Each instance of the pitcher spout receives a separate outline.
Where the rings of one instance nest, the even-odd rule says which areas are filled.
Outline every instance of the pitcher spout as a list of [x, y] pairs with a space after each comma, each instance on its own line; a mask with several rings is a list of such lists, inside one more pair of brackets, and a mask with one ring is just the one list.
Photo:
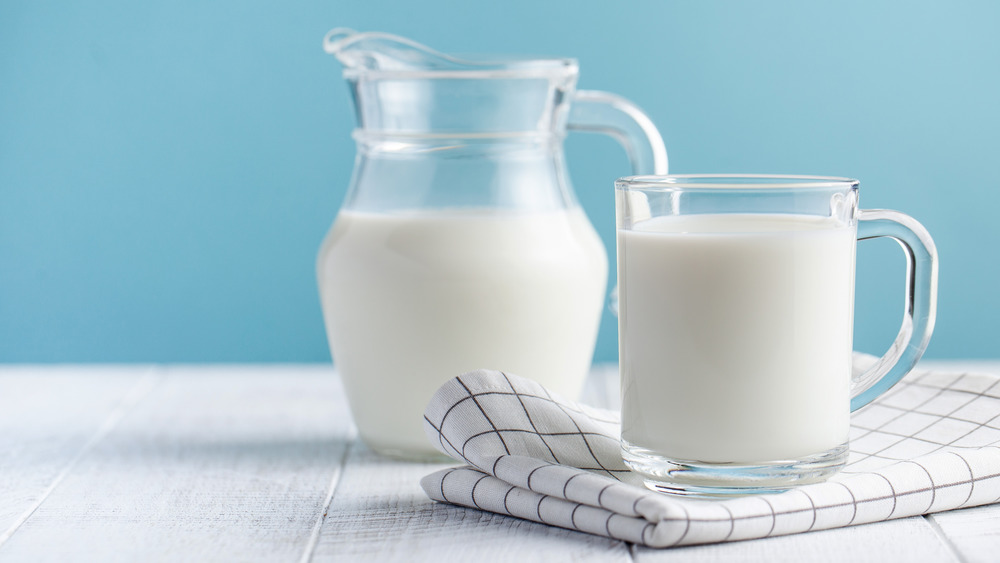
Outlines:
[[383, 72], [407, 74], [415, 72], [428, 73], [428, 77], [509, 78], [513, 77], [534, 78], [545, 76], [553, 78], [575, 76], [578, 70], [577, 62], [571, 58], [487, 57], [464, 58], [443, 53], [413, 40], [385, 32], [361, 32], [341, 27], [330, 30], [325, 36], [322, 43], [326, 53], [336, 56], [345, 68], [345, 74], [349, 75], [361, 72]]
[[567, 58], [467, 57], [461, 58], [443, 53], [410, 39], [383, 32], [359, 32], [346, 28], [334, 28], [322, 39], [325, 52], [334, 55], [344, 66], [343, 75], [352, 91], [361, 129], [371, 132], [417, 134], [561, 133], [564, 128], [567, 103], [574, 90], [578, 72], [577, 61]]
[[326, 53], [335, 55], [347, 70], [373, 71], [458, 70], [476, 65], [475, 63], [461, 60], [439, 52], [415, 41], [392, 34], [381, 32], [360, 32], [347, 28], [335, 28], [326, 34], [323, 40], [323, 46]]

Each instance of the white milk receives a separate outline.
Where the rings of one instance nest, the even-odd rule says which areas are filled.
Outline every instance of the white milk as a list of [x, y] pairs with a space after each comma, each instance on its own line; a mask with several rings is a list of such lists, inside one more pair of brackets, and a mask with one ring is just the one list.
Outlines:
[[677, 461], [732, 462], [778, 461], [816, 454], [848, 442], [854, 276], [856, 231], [827, 219], [792, 215], [690, 215], [654, 218], [637, 224], [632, 231], [618, 230], [618, 255], [620, 290], [620, 354], [623, 401], [623, 440]]
[[589, 369], [606, 290], [607, 260], [603, 245], [581, 209], [526, 214], [486, 210], [415, 212], [382, 214], [341, 211], [320, 251], [318, 266], [319, 285], [331, 349], [360, 432], [366, 443], [384, 452], [411, 455], [434, 453], [422, 429], [423, 411], [434, 391], [448, 379], [477, 368], [496, 369], [535, 379], [554, 392], [576, 398]]

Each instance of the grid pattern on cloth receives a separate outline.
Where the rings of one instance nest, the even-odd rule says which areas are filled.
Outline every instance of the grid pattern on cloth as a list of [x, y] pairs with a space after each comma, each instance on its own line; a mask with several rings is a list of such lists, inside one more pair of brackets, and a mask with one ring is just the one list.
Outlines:
[[991, 374], [914, 372], [888, 392], [852, 416], [850, 457], [846, 469], [830, 480], [781, 493], [714, 501], [672, 497], [648, 491], [620, 459], [618, 414], [560, 399], [533, 381], [496, 371], [480, 370], [452, 379], [439, 389], [425, 411], [424, 427], [430, 439], [441, 451], [467, 465], [428, 474], [420, 483], [431, 499], [655, 547], [664, 547], [768, 537], [899, 518], [1000, 501], [1000, 377]]

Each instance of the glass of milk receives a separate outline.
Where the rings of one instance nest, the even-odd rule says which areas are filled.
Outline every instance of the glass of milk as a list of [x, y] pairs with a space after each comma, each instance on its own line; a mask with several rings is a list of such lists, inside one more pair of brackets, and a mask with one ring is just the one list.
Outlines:
[[[620, 358], [622, 394], [622, 449], [624, 461], [654, 490], [683, 494], [713, 496], [769, 492], [825, 479], [843, 467], [848, 456], [849, 414], [872, 400], [909, 373], [927, 346], [935, 322], [937, 258], [932, 238], [916, 220], [896, 211], [858, 209], [858, 180], [829, 177], [796, 176], [678, 175], [628, 177], [616, 182]], [[851, 375], [856, 240], [887, 236], [899, 242], [909, 263], [903, 326], [889, 352], [867, 372]]]
[[608, 255], [574, 194], [565, 167], [562, 144], [567, 129], [608, 133], [626, 145], [635, 173], [666, 173], [667, 161], [663, 141], [648, 117], [628, 101], [609, 93], [575, 90], [579, 67], [574, 59], [458, 59], [393, 34], [335, 29], [326, 36], [323, 47], [341, 62], [355, 107], [357, 155], [349, 190], [317, 257], [318, 285], [330, 347], [361, 437], [377, 452], [412, 459], [439, 455], [423, 432], [423, 412], [434, 391], [447, 380], [478, 368], [496, 369], [535, 379], [552, 391], [572, 398], [579, 394], [589, 369], [606, 294]]

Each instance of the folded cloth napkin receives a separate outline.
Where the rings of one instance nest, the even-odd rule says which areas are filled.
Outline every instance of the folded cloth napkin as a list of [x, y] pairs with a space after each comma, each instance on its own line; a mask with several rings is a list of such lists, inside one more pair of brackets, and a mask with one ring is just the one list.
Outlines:
[[625, 467], [619, 453], [619, 415], [558, 398], [533, 381], [496, 371], [478, 370], [450, 380], [438, 390], [425, 411], [425, 430], [439, 450], [467, 465], [434, 472], [420, 482], [431, 499], [650, 546], [661, 547], [751, 539], [893, 519], [1000, 501], [1000, 377], [989, 374], [913, 372], [886, 394], [852, 415], [851, 450], [847, 468], [827, 482], [803, 486], [786, 492], [719, 500], [704, 500], [670, 496], [646, 490], [638, 477]]

